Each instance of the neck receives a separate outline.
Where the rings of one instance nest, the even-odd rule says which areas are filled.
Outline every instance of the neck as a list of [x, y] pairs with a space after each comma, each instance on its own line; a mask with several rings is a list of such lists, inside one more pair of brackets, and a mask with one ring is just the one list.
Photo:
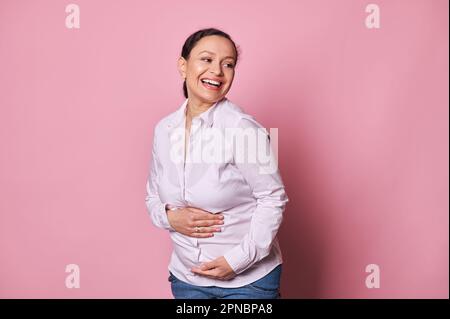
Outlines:
[[208, 110], [215, 103], [205, 103], [189, 99], [188, 101], [186, 114], [189, 119], [191, 119], [204, 112]]

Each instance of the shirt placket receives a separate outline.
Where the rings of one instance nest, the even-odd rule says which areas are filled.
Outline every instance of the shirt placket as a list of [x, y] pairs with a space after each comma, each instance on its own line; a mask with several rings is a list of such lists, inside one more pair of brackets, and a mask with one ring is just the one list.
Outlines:
[[[188, 138], [188, 143], [186, 152], [187, 152], [183, 167], [183, 183], [182, 188], [183, 199], [186, 204], [190, 203], [187, 197], [186, 189], [189, 184], [188, 178], [192, 167], [192, 151], [196, 145], [195, 144], [199, 142], [197, 138], [199, 134], [201, 127], [201, 118], [193, 118], [192, 121], [190, 130]], [[196, 247], [198, 247], [198, 238], [191, 238]]]

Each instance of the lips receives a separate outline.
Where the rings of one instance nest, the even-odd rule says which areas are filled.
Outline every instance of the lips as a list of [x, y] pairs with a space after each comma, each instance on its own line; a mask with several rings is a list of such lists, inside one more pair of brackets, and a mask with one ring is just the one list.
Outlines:
[[223, 82], [219, 80], [208, 78], [205, 78], [201, 79], [202, 84], [205, 88], [213, 90], [218, 90], [223, 84]]

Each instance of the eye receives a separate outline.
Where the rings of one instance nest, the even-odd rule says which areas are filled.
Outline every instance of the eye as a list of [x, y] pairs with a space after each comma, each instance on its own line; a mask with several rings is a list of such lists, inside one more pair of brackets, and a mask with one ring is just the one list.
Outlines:
[[232, 63], [229, 63], [225, 64], [228, 68], [234, 68], [234, 64]]
[[201, 60], [203, 61], [210, 62], [213, 60], [209, 58], [202, 58]]

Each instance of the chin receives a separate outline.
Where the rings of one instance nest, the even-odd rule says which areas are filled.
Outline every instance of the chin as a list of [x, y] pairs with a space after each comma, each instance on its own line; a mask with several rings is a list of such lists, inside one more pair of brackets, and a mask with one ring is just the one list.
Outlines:
[[212, 96], [212, 95], [203, 94], [199, 96], [200, 100], [207, 103], [215, 103], [223, 98], [226, 95], [220, 94], [221, 95], [216, 95]]

